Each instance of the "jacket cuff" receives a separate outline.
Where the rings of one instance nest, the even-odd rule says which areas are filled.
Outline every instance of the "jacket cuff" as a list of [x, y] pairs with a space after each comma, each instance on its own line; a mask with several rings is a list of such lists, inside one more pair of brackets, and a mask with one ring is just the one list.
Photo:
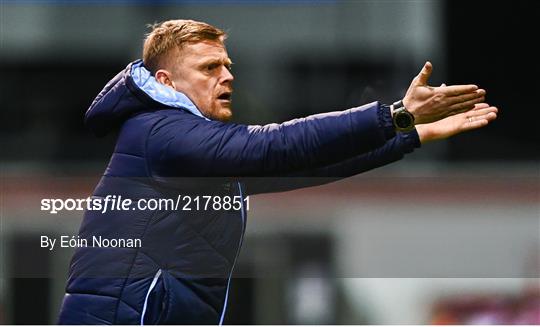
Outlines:
[[416, 129], [412, 129], [414, 130], [408, 132], [398, 133], [397, 136], [399, 140], [402, 145], [403, 153], [408, 153], [412, 152], [415, 148], [420, 148], [421, 144], [418, 133], [417, 133]]
[[395, 128], [393, 124], [390, 108], [390, 106], [381, 104], [378, 108], [379, 127], [382, 129], [386, 140], [393, 138], [396, 134]]

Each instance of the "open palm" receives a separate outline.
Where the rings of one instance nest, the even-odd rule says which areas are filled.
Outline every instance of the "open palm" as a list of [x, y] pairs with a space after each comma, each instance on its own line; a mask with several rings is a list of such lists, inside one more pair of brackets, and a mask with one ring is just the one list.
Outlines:
[[497, 118], [498, 109], [486, 103], [480, 103], [475, 105], [472, 110], [454, 115], [432, 123], [426, 124], [421, 124], [416, 126], [420, 139], [422, 143], [435, 140], [444, 139], [463, 132], [480, 128], [485, 126]]

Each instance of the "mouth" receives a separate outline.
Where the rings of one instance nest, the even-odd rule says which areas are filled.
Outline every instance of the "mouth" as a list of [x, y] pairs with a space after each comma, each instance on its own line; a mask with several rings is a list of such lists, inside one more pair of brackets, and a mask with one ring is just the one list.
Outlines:
[[219, 100], [227, 101], [231, 101], [232, 97], [232, 92], [224, 92], [220, 94], [217, 98]]

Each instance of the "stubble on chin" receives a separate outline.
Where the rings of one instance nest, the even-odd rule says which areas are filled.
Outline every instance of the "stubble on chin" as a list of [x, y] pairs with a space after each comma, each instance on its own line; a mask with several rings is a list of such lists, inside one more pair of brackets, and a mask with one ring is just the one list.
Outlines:
[[224, 122], [226, 122], [231, 120], [233, 115], [232, 112], [231, 108], [221, 108], [218, 112], [217, 117], [214, 119]]
[[214, 110], [210, 112], [203, 112], [203, 115], [209, 119], [223, 122], [227, 122], [231, 120], [233, 115], [232, 113], [232, 109], [229, 107], [221, 107], [220, 109]]

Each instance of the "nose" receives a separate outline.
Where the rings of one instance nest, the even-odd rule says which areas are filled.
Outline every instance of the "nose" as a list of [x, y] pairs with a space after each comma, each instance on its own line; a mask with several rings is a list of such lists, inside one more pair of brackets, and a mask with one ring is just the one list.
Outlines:
[[234, 76], [232, 74], [230, 70], [225, 67], [223, 67], [222, 72], [221, 83], [229, 83], [233, 81], [234, 80]]

